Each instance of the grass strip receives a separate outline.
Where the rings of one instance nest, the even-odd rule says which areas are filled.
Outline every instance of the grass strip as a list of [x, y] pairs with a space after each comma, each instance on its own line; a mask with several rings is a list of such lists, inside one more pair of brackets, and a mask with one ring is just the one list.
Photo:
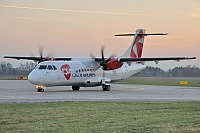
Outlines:
[[[173, 77], [168, 78], [162, 77], [132, 77], [125, 79], [117, 83], [124, 84], [133, 84], [150, 85], [158, 85], [173, 86], [187, 86], [196, 87], [200, 87], [200, 78], [185, 78], [179, 77], [171, 78]], [[186, 85], [181, 85], [180, 82], [181, 81], [188, 81], [188, 84]]]
[[63, 102], [41, 103], [0, 103], [0, 132], [200, 132], [200, 101], [146, 101], [116, 102], [105, 102], [92, 101], [90, 102]]
[[[16, 78], [19, 76], [22, 77], [26, 76], [24, 77], [27, 77], [27, 75], [0, 75], [0, 80], [20, 80]], [[23, 79], [26, 80], [28, 79]]]

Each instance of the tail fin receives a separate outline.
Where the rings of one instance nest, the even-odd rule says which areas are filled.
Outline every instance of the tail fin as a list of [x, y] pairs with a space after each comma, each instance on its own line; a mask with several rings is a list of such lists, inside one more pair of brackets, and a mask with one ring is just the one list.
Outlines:
[[123, 57], [139, 58], [142, 56], [143, 44], [144, 44], [145, 30], [143, 29], [137, 29], [135, 34], [133, 35], [135, 35], [133, 40], [130, 46], [127, 50], [122, 56]]

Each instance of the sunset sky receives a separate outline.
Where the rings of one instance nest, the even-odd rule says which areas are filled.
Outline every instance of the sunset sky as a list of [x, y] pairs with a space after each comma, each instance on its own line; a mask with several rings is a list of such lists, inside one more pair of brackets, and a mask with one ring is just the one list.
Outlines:
[[92, 53], [99, 58], [101, 45], [105, 45], [105, 55], [108, 56], [115, 54], [119, 56], [123, 54], [129, 46], [133, 38], [134, 37], [116, 37], [113, 35], [120, 33], [134, 33], [136, 29], [141, 28], [146, 29], [146, 33], [169, 33], [169, 36], [150, 36], [145, 38], [143, 53], [143, 57], [167, 57], [186, 56], [191, 57], [196, 56], [197, 60], [176, 62], [172, 61], [159, 63], [157, 66], [155, 63], [147, 63], [145, 65], [156, 66], [166, 70], [173, 67], [178, 66], [194, 65], [200, 67], [200, 0], [169, 0], [165, 1], [161, 0], [93, 0], [0, 0], [0, 62], [4, 61], [14, 63], [12, 64], [23, 63], [23, 61], [17, 61], [9, 59], [3, 59], [3, 56], [7, 55], [18, 56], [28, 56], [33, 55], [38, 56], [38, 48], [42, 46], [44, 49], [44, 55], [48, 55], [50, 53], [56, 57], [89, 57], [90, 53]]

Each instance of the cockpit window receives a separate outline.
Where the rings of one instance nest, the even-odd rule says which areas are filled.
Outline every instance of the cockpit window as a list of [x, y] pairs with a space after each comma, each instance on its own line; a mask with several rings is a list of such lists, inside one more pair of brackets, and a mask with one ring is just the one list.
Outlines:
[[34, 69], [37, 70], [35, 69], [43, 70], [47, 69], [48, 70], [57, 70], [57, 68], [53, 65], [39, 65]]
[[53, 67], [50, 65], [48, 65], [47, 70], [53, 70]]
[[39, 67], [39, 65], [38, 65], [33, 69], [37, 70]]
[[52, 67], [55, 69], [53, 70], [57, 70], [57, 69], [53, 64]]
[[37, 69], [46, 69], [47, 67], [47, 65], [39, 65], [41, 66]]

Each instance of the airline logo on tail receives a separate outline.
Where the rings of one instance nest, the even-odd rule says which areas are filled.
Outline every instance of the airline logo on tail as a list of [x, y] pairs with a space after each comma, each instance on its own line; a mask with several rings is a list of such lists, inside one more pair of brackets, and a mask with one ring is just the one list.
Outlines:
[[145, 31], [141, 29], [140, 29], [136, 31], [136, 35], [132, 43], [132, 46], [130, 56], [132, 58], [140, 58], [142, 56], [142, 52], [144, 40], [144, 35], [140, 35], [140, 34], [144, 34]]
[[143, 29], [137, 29], [135, 34], [119, 34], [115, 36], [134, 36], [134, 38], [130, 46], [127, 50], [121, 57], [126, 57], [131, 58], [129, 57], [134, 58], [141, 58], [142, 54], [143, 46], [144, 42], [144, 38], [146, 34], [145, 35], [145, 30]]

